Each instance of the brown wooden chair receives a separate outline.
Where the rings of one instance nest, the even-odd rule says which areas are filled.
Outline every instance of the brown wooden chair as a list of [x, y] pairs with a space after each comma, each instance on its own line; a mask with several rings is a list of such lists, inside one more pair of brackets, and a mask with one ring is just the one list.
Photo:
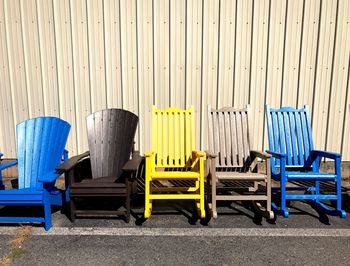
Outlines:
[[[131, 208], [130, 203], [132, 194], [136, 192], [137, 185], [136, 178], [136, 174], [141, 158], [138, 151], [133, 151], [134, 139], [138, 121], [138, 117], [134, 114], [128, 111], [120, 109], [108, 109], [93, 113], [87, 117], [87, 124], [89, 151], [77, 156], [71, 158], [56, 169], [66, 172], [69, 178], [69, 184], [70, 210], [71, 220], [74, 221], [76, 216], [125, 215], [128, 223], [130, 220], [130, 214]], [[76, 202], [77, 198], [100, 198], [121, 197], [126, 199], [125, 204], [126, 210], [78, 210]]]
[[[251, 200], [255, 209], [263, 216], [269, 219], [273, 219], [274, 214], [271, 210], [271, 184], [270, 161], [270, 155], [262, 152], [250, 150], [249, 117], [249, 105], [244, 109], [237, 109], [229, 107], [216, 110], [208, 106], [209, 151], [206, 151], [209, 172], [207, 180], [207, 192], [210, 212], [213, 217], [217, 219], [217, 211], [216, 202], [220, 200], [225, 201], [236, 200], [240, 201]], [[263, 159], [265, 163], [266, 173], [257, 173], [257, 158]], [[249, 191], [236, 190], [237, 193], [218, 194], [220, 188], [220, 192], [226, 191], [234, 192], [235, 182], [231, 181], [239, 181], [240, 187]], [[259, 183], [263, 184], [266, 187], [263, 194], [258, 191]], [[266, 201], [266, 208], [259, 203], [256, 201]]]

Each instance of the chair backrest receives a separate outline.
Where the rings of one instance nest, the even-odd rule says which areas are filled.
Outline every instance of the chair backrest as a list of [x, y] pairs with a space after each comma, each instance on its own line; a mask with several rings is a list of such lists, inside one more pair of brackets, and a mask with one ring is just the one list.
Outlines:
[[222, 168], [242, 167], [249, 163], [250, 157], [250, 146], [249, 123], [249, 106], [243, 109], [238, 109], [231, 107], [227, 107], [217, 110], [208, 105], [208, 128], [209, 148], [210, 152], [213, 152], [218, 155], [216, 162], [216, 166]]
[[189, 167], [191, 164], [191, 154], [194, 149], [195, 151], [195, 139], [194, 116], [194, 112], [193, 107], [186, 110], [184, 110], [177, 108], [169, 108], [162, 111], [153, 105], [152, 110], [152, 151], [156, 153], [156, 167]]
[[28, 120], [27, 120], [17, 125], [16, 129], [17, 133], [18, 172], [18, 188], [33, 188], [42, 189], [42, 183], [38, 181], [38, 177], [42, 176], [54, 170], [59, 164], [61, 162], [70, 129], [70, 125], [65, 121], [55, 117], [40, 117]]
[[121, 109], [106, 109], [90, 114], [87, 118], [88, 141], [90, 153], [92, 176], [94, 178], [109, 176], [119, 177], [122, 172], [122, 168], [129, 159], [132, 151], [134, 139], [138, 122], [138, 117], [131, 112]]
[[[309, 157], [310, 152], [314, 147], [311, 128], [311, 122], [309, 114], [309, 109], [307, 105], [301, 109], [297, 109], [289, 107], [284, 107], [280, 109], [272, 109], [267, 104], [266, 108], [267, 126], [268, 130], [269, 150], [276, 152], [285, 153], [288, 155], [287, 160], [287, 166], [292, 167], [302, 167]], [[275, 160], [275, 164], [279, 166], [279, 160]]]

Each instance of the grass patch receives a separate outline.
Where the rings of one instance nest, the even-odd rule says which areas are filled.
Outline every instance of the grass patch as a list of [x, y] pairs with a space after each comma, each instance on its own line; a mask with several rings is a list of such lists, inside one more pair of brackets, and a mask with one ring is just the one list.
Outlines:
[[8, 255], [4, 256], [0, 261], [0, 266], [9, 266], [11, 262], [12, 261], [13, 261], [21, 256], [27, 252], [22, 248], [24, 242], [32, 233], [32, 227], [30, 226], [22, 226], [17, 230], [15, 238], [9, 242], [11, 249]]

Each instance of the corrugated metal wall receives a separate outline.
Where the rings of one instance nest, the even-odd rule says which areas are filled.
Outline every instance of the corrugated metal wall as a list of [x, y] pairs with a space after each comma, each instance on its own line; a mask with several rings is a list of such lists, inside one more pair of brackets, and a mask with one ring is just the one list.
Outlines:
[[15, 124], [27, 118], [43, 115], [61, 116], [73, 125], [68, 147], [72, 155], [85, 151], [87, 147], [85, 117], [92, 112], [107, 107], [121, 107], [136, 113], [140, 116], [137, 142], [143, 152], [150, 147], [150, 112], [152, 103], [160, 107], [177, 106], [182, 108], [194, 105], [196, 112], [196, 124], [199, 146], [204, 149], [207, 145], [206, 104], [218, 107], [229, 106], [242, 107], [250, 102], [253, 112], [254, 148], [262, 149], [266, 144], [264, 105], [268, 103], [275, 107], [283, 105], [298, 106], [311, 105], [314, 135], [317, 148], [343, 152], [345, 160], [350, 160], [350, 92], [349, 88], [350, 38], [350, 0], [130, 0], [0, 0], [0, 150], [10, 157], [15, 157]]

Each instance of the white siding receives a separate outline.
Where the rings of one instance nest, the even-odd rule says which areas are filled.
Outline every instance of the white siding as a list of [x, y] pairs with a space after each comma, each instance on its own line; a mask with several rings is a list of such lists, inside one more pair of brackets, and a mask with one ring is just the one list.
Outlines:
[[202, 149], [207, 149], [206, 104], [216, 107], [230, 106], [241, 107], [250, 104], [252, 111], [253, 149], [263, 149], [267, 146], [264, 113], [265, 103], [275, 107], [286, 105], [301, 107], [305, 104], [310, 105], [316, 148], [342, 152], [345, 160], [350, 160], [350, 91], [349, 87], [350, 41], [350, 1], [346, 0], [260, 0], [206, 0], [131, 0], [0, 0], [0, 150], [8, 157], [16, 157], [15, 125], [25, 119], [42, 115], [59, 116], [71, 123], [72, 129], [67, 146], [72, 155], [85, 151], [87, 144], [85, 116], [96, 110], [113, 107], [127, 109], [139, 115], [140, 120], [136, 139], [137, 145], [143, 153], [151, 147], [151, 105], [155, 104], [160, 107], [177, 106], [182, 108], [194, 106], [196, 114], [197, 146]]

